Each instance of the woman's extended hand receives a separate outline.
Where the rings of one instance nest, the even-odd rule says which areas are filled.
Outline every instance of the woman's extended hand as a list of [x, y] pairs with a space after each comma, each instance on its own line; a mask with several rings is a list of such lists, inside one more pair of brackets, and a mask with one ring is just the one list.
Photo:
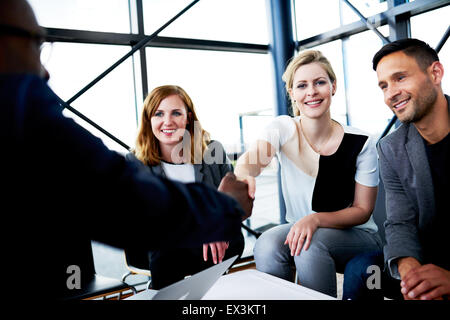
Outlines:
[[254, 177], [250, 175], [246, 175], [248, 176], [241, 177], [237, 177], [238, 179], [239, 180], [244, 182], [247, 183], [248, 187], [248, 194], [251, 199], [255, 199], [256, 186], [256, 182], [255, 177]]
[[287, 236], [284, 244], [288, 244], [291, 251], [291, 256], [299, 255], [303, 246], [305, 251], [308, 249], [313, 235], [319, 226], [319, 222], [317, 216], [314, 214], [310, 214], [296, 222], [291, 228]]
[[221, 263], [225, 255], [225, 251], [227, 250], [229, 246], [229, 242], [214, 242], [207, 244], [203, 244], [203, 253], [204, 261], [207, 261], [208, 257], [208, 246], [209, 248], [210, 246], [211, 250], [212, 257], [214, 264]]
[[254, 199], [250, 197], [248, 189], [249, 187], [248, 183], [237, 179], [236, 175], [232, 172], [228, 172], [222, 179], [218, 188], [218, 191], [223, 192], [227, 194], [237, 200], [243, 209], [244, 214], [241, 219], [244, 220], [251, 216], [253, 205]]

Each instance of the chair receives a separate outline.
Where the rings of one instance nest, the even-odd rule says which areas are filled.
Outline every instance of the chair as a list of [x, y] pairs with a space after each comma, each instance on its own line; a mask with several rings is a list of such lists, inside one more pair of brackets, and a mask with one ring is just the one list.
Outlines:
[[[251, 268], [255, 268], [254, 256], [251, 249], [251, 253], [246, 253], [244, 248], [243, 255], [237, 259], [230, 269], [226, 273], [231, 273]], [[253, 236], [257, 240], [263, 232], [277, 225], [272, 223], [264, 225], [256, 229], [252, 229], [249, 224], [247, 220], [248, 225], [241, 223], [241, 228], [247, 231], [249, 237]], [[244, 236], [244, 239], [248, 238]]]
[[385, 190], [384, 185], [380, 177], [380, 181], [378, 186], [378, 190], [376, 202], [375, 207], [372, 213], [373, 218], [378, 228], [378, 233], [380, 236], [382, 240], [383, 245], [385, 245], [386, 244], [385, 235], [384, 223], [386, 219], [386, 207]]
[[[128, 270], [129, 271], [122, 276], [122, 282], [125, 282], [128, 277], [134, 275], [142, 275], [146, 276], [150, 278], [147, 284], [147, 289], [151, 289], [151, 272], [149, 269], [149, 259], [148, 252], [131, 248], [123, 250], [124, 256], [125, 265]], [[253, 255], [249, 255], [241, 257], [235, 262], [231, 268], [230, 272], [234, 272], [248, 268], [254, 266], [254, 260]], [[262, 232], [261, 230], [253, 230], [249, 227], [242, 223], [241, 225], [243, 229], [244, 229], [256, 238], [258, 238]]]
[[147, 289], [151, 289], [151, 273], [149, 269], [149, 261], [148, 252], [140, 250], [132, 249], [123, 249], [125, 265], [128, 270], [129, 271], [122, 276], [122, 282], [125, 282], [128, 277], [132, 275], [143, 275], [149, 277], [147, 284]]
[[[80, 252], [79, 256], [75, 258], [78, 263], [76, 265], [80, 267], [81, 272], [83, 272], [83, 281], [80, 289], [67, 290], [63, 298], [65, 300], [90, 300], [100, 298], [105, 299], [107, 296], [119, 293], [118, 299], [120, 300], [123, 292], [130, 290], [135, 294], [137, 294], [135, 288], [120, 280], [100, 275], [96, 273], [95, 268], [91, 242], [89, 240], [89, 244], [85, 243], [85, 252]], [[81, 247], [82, 243], [78, 246]]]
[[134, 287], [129, 285], [126, 283], [116, 279], [94, 274], [90, 281], [83, 285], [82, 289], [78, 290], [74, 290], [74, 294], [67, 297], [67, 300], [91, 300], [99, 298], [105, 299], [107, 296], [119, 293], [118, 299], [120, 300], [123, 292], [130, 290], [135, 294], [137, 293]]

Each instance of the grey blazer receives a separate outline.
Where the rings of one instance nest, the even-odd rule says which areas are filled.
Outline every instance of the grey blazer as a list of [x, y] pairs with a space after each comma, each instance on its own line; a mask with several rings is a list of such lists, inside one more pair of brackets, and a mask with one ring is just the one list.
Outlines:
[[[436, 246], [440, 246], [444, 249], [444, 243], [430, 243], [429, 239], [433, 232], [431, 224], [436, 213], [434, 192], [432, 178], [425, 147], [423, 139], [413, 124], [403, 124], [395, 131], [381, 140], [378, 147], [380, 174], [384, 184], [386, 193], [386, 214], [387, 218], [384, 224], [385, 228], [386, 242], [384, 249], [384, 257], [392, 275], [398, 279], [398, 272], [396, 264], [391, 261], [398, 257], [413, 257], [422, 263], [430, 263], [433, 258], [429, 252], [436, 252]], [[448, 106], [450, 111], [450, 98], [446, 96]], [[440, 254], [449, 254], [443, 250]]]
[[[213, 140], [208, 144], [208, 148], [204, 155], [203, 160], [201, 164], [194, 164], [195, 182], [199, 182], [207, 184], [216, 188], [217, 189], [222, 179], [228, 171], [233, 171], [233, 167], [221, 143]], [[166, 177], [163, 169], [161, 165], [151, 166], [147, 166], [145, 165], [135, 157], [133, 153], [129, 153], [125, 156], [127, 160], [133, 162], [143, 170], [150, 170], [150, 172], [156, 175]]]

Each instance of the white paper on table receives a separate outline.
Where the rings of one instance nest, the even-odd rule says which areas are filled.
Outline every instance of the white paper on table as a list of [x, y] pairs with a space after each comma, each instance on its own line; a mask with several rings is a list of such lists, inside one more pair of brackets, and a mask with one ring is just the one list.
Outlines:
[[253, 269], [229, 274], [221, 277], [201, 300], [335, 300], [335, 298], [310, 289], [294, 283], [270, 275]]

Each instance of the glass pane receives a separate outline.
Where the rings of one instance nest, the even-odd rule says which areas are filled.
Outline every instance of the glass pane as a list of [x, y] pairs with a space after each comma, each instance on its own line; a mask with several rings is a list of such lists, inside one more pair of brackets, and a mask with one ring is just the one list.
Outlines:
[[39, 24], [46, 27], [87, 30], [95, 31], [126, 33], [130, 33], [130, 26], [128, 0], [63, 0], [29, 0], [30, 3], [37, 17]]
[[321, 51], [330, 62], [334, 71], [336, 75], [337, 81], [337, 89], [335, 94], [333, 97], [333, 101], [331, 107], [331, 114], [332, 118], [339, 122], [343, 124], [347, 124], [346, 113], [347, 113], [345, 91], [344, 71], [343, 67], [342, 48], [342, 44], [341, 40], [337, 40], [326, 44], [314, 47], [313, 49]]
[[[360, 20], [359, 16], [344, 2], [339, 0], [307, 0], [294, 0], [295, 5], [296, 17], [295, 21], [296, 25], [298, 39], [303, 39], [335, 29], [343, 25], [351, 23]], [[350, 0], [351, 4], [358, 9], [359, 12], [366, 17], [374, 15], [387, 10], [387, 2], [378, 2], [381, 0]], [[380, 31], [384, 36], [388, 36], [387, 32]], [[320, 19], [318, 19], [316, 12], [320, 12]], [[342, 13], [342, 22], [340, 16], [340, 9]], [[378, 27], [377, 23], [374, 25]]]
[[[136, 106], [132, 62], [131, 57], [71, 104], [73, 107], [103, 128], [130, 146], [134, 145], [134, 140], [137, 124], [135, 106]], [[52, 49], [51, 56], [47, 64], [50, 75], [49, 85], [63, 100], [67, 101], [81, 89], [114, 63], [130, 49], [129, 47], [84, 44], [62, 43], [55, 43]], [[65, 114], [73, 118], [93, 133], [103, 139], [104, 143], [113, 149], [122, 151], [126, 150], [107, 138], [71, 112], [66, 109]]]
[[149, 84], [149, 91], [155, 87], [166, 84], [175, 84], [184, 88], [191, 97], [194, 103], [201, 123], [205, 130], [209, 131], [213, 139], [216, 139], [223, 143], [228, 153], [241, 151], [240, 146], [239, 114], [263, 110], [274, 110], [275, 103], [270, 56], [266, 54], [256, 54], [221, 52], [175, 49], [147, 48], [147, 57]]
[[[426, 42], [435, 49], [440, 41], [449, 25], [448, 18], [450, 15], [450, 5], [442, 8], [425, 13], [411, 18], [411, 33], [412, 37], [417, 38]], [[444, 93], [449, 94], [450, 92], [450, 42], [448, 39], [439, 53], [439, 58], [443, 65], [446, 72], [443, 78], [442, 86]]]
[[339, 6], [339, 1], [321, 0], [296, 0], [294, 1], [296, 16], [294, 23], [296, 23], [297, 35], [298, 39], [303, 39], [340, 27]]
[[[384, 104], [383, 95], [377, 84], [378, 83], [376, 74], [372, 67], [372, 60], [373, 56], [382, 46], [381, 40], [371, 31], [367, 31], [350, 37], [344, 45], [346, 49], [347, 75], [347, 95], [350, 124], [372, 134], [379, 135], [384, 129], [393, 115], [389, 108]], [[380, 29], [389, 28], [385, 26]], [[386, 32], [388, 30], [381, 30]]]
[[[266, 116], [243, 117], [243, 134], [246, 144], [253, 142], [257, 137], [261, 129], [274, 113], [275, 103], [270, 54], [256, 54], [221, 52], [177, 49], [147, 48], [147, 59], [149, 79], [149, 90], [164, 84], [175, 84], [184, 88], [192, 99], [202, 126], [211, 134], [211, 138], [221, 142], [228, 153], [241, 152], [239, 118], [239, 114], [254, 112]], [[279, 223], [279, 214], [276, 161], [272, 166], [267, 167], [256, 180], [256, 198], [251, 219], [251, 227], [256, 228], [269, 223]]]
[[[373, 0], [350, 0], [350, 2], [363, 16], [367, 18], [387, 10], [388, 6], [387, 1]], [[350, 6], [343, 1], [341, 1], [342, 15], [342, 19], [343, 24], [348, 24], [360, 20], [359, 16], [352, 10]], [[377, 26], [375, 22], [376, 27]]]
[[[197, 3], [185, 13], [160, 33], [160, 36], [201, 39], [264, 44], [268, 44], [268, 31], [265, 1], [257, 0], [206, 0]], [[150, 34], [156, 31], [160, 27], [188, 5], [192, 1], [188, 0], [143, 0], [145, 28], [146, 34]]]

